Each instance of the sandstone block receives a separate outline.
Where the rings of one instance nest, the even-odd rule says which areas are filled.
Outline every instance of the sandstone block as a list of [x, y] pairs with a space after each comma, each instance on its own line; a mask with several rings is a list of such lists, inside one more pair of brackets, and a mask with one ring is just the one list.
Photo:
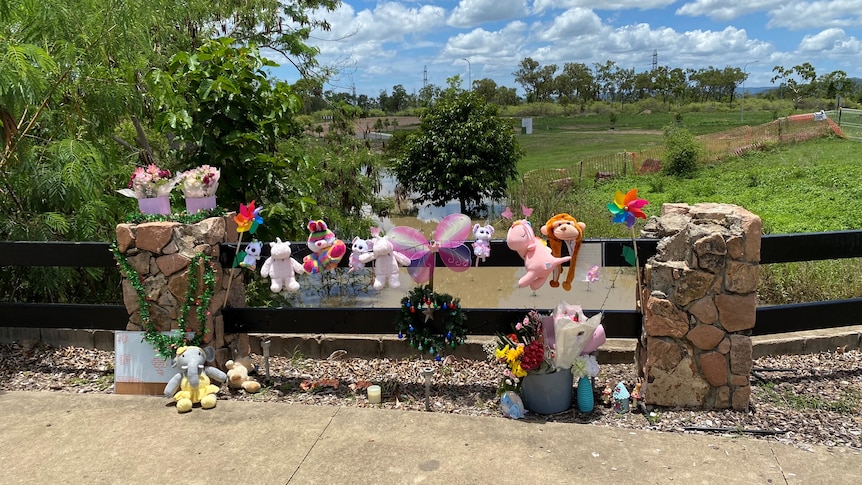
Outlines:
[[714, 407], [717, 409], [725, 409], [730, 408], [731, 404], [731, 399], [730, 388], [727, 386], [723, 386], [716, 389], [715, 394], [715, 400]]
[[184, 269], [189, 266], [190, 259], [180, 254], [171, 254], [165, 255], [156, 258], [156, 263], [161, 273], [162, 273], [166, 276], [170, 276]]
[[683, 337], [687, 333], [689, 329], [687, 314], [675, 306], [671, 301], [667, 300], [650, 297], [646, 306], [644, 325], [647, 335], [654, 336], [669, 336], [679, 338]]
[[663, 370], [670, 370], [676, 367], [682, 359], [687, 353], [683, 347], [678, 343], [672, 340], [668, 339], [648, 337], [646, 348], [646, 367], [656, 367]]
[[749, 375], [738, 375], [732, 374], [730, 377], [730, 384], [735, 387], [745, 386], [749, 385], [750, 379]]
[[757, 289], [759, 278], [759, 264], [752, 264], [733, 261], [729, 261], [727, 266], [727, 270], [725, 276], [725, 288], [731, 292], [742, 294], [753, 292]]
[[122, 253], [125, 253], [130, 248], [135, 247], [135, 237], [130, 224], [120, 224], [116, 226], [116, 233], [118, 250]]
[[138, 225], [136, 231], [136, 244], [138, 248], [151, 252], [155, 254], [160, 254], [162, 249], [170, 242], [173, 235], [173, 230], [178, 224], [174, 222], [154, 222], [152, 223], [146, 223]]
[[744, 296], [740, 295], [727, 294], [717, 295], [715, 301], [719, 314], [720, 324], [727, 332], [736, 332], [753, 328], [755, 324], [756, 299], [756, 295], [752, 293]]
[[730, 367], [733, 374], [749, 376], [752, 366], [752, 343], [750, 337], [742, 335], [730, 335], [731, 346], [730, 355]]
[[735, 389], [733, 393], [732, 402], [732, 408], [736, 410], [745, 410], [749, 408], [751, 391], [751, 386], [746, 386], [744, 387], [740, 387]]
[[745, 248], [744, 243], [744, 239], [739, 236], [731, 236], [726, 242], [727, 253], [730, 258], [737, 260], [741, 258], [744, 254]]
[[725, 356], [717, 352], [705, 352], [699, 356], [699, 361], [702, 374], [711, 385], [716, 387], [727, 385], [728, 378], [727, 363]]
[[709, 350], [713, 349], [722, 341], [725, 336], [725, 332], [712, 325], [704, 324], [694, 326], [696, 327], [689, 331], [686, 337], [694, 346], [702, 350]]
[[718, 345], [716, 349], [719, 353], [724, 354], [726, 354], [730, 352], [731, 345], [730, 343], [730, 339], [726, 337], [718, 344]]
[[690, 357], [685, 357], [674, 369], [667, 371], [654, 367], [649, 368], [645, 398], [645, 403], [662, 406], [702, 407], [710, 389], [709, 383], [704, 380], [697, 371], [694, 363]]
[[718, 311], [711, 297], [707, 296], [696, 301], [689, 307], [688, 312], [694, 316], [699, 322], [706, 324], [711, 324], [716, 322], [718, 318]]
[[128, 279], [123, 278], [122, 282], [122, 286], [123, 300], [125, 306], [128, 313], [131, 314], [139, 310], [139, 302], [138, 295], [136, 291], [132, 286]]
[[704, 297], [709, 289], [716, 275], [707, 272], [695, 270], [684, 271], [677, 283], [676, 288], [673, 294], [673, 301], [681, 306], [685, 306], [694, 301]]

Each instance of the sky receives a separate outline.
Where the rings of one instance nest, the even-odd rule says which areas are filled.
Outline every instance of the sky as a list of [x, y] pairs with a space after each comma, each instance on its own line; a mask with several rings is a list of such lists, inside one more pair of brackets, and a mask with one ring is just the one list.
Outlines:
[[[378, 97], [381, 90], [391, 93], [393, 86], [401, 84], [408, 93], [418, 93], [425, 83], [445, 87], [447, 78], [460, 74], [466, 90], [469, 80], [492, 78], [498, 86], [515, 87], [522, 96], [525, 91], [514, 81], [514, 74], [523, 58], [530, 57], [543, 66], [556, 63], [559, 73], [566, 62], [583, 63], [594, 69], [594, 63], [615, 62], [617, 66], [639, 72], [651, 70], [655, 52], [657, 65], [687, 69], [738, 67], [747, 73], [746, 87], [771, 86], [772, 68], [779, 65], [788, 68], [810, 61], [819, 75], [842, 69], [850, 77], [862, 77], [862, 0], [402, 0], [398, 1], [344, 0], [336, 11], [314, 13], [331, 24], [331, 32], [314, 32], [310, 43], [320, 49], [319, 63], [337, 68], [339, 72], [324, 89]], [[283, 59], [273, 58], [283, 66], [273, 71], [276, 77], [294, 83], [298, 73]]]

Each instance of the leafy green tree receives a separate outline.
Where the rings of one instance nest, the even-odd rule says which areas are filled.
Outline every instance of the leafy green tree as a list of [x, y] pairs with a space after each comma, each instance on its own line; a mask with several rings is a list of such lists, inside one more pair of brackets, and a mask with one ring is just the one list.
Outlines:
[[277, 65], [272, 61], [262, 57], [255, 46], [237, 47], [233, 38], [211, 40], [192, 54], [181, 52], [172, 57], [167, 70], [154, 69], [150, 75], [151, 87], [158, 106], [157, 126], [177, 141], [175, 153], [182, 168], [208, 164], [221, 168], [220, 195], [219, 205], [230, 208], [254, 199], [263, 204], [269, 215], [288, 216], [280, 222], [288, 227], [301, 222], [302, 206], [311, 202], [310, 185], [299, 175], [304, 172], [301, 162], [279, 152], [279, 140], [296, 137], [301, 133], [301, 127], [294, 117], [300, 111], [300, 100], [287, 83], [270, 80], [265, 69]]
[[439, 207], [451, 200], [459, 200], [462, 213], [467, 213], [470, 208], [482, 209], [486, 198], [502, 198], [509, 183], [517, 174], [517, 164], [523, 153], [517, 142], [510, 124], [499, 117], [497, 107], [486, 102], [474, 93], [460, 89], [460, 78], [456, 76], [447, 80], [449, 87], [441, 95], [422, 115], [419, 129], [412, 133], [407, 140], [403, 155], [396, 160], [394, 168], [399, 184], [409, 191], [417, 193], [413, 201], [421, 203], [430, 202]]

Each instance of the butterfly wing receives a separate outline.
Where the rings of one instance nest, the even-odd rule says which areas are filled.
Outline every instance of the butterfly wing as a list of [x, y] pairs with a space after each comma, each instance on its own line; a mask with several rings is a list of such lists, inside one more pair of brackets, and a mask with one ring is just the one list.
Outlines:
[[387, 235], [395, 249], [414, 261], [418, 259], [429, 252], [429, 243], [423, 234], [413, 228], [402, 226], [397, 226], [390, 230]]
[[417, 259], [413, 260], [407, 270], [413, 280], [418, 284], [423, 284], [429, 282], [432, 269], [431, 267], [434, 262], [435, 254], [431, 252], [427, 252]]
[[464, 271], [471, 266], [471, 253], [468, 247], [464, 245], [464, 242], [471, 237], [472, 231], [470, 218], [463, 214], [452, 214], [442, 219], [435, 231], [435, 240], [438, 246], [443, 263], [449, 268], [455, 271]]
[[461, 272], [465, 271], [471, 267], [471, 250], [465, 245], [462, 244], [453, 248], [441, 248], [439, 252], [443, 263], [450, 269], [457, 272]]
[[439, 248], [453, 248], [462, 244], [471, 237], [471, 221], [469, 217], [463, 214], [450, 214], [442, 219], [435, 231], [434, 238]]

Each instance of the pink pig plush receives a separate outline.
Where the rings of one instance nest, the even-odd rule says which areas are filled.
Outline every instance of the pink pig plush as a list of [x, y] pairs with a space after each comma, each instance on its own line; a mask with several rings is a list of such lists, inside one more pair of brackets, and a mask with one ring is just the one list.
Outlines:
[[526, 220], [522, 219], [514, 222], [508, 231], [506, 238], [507, 246], [518, 253], [524, 260], [527, 273], [517, 281], [519, 287], [529, 287], [533, 290], [538, 290], [544, 283], [555, 268], [570, 260], [569, 256], [560, 258], [552, 256], [550, 248], [540, 239], [536, 237], [531, 224]]

